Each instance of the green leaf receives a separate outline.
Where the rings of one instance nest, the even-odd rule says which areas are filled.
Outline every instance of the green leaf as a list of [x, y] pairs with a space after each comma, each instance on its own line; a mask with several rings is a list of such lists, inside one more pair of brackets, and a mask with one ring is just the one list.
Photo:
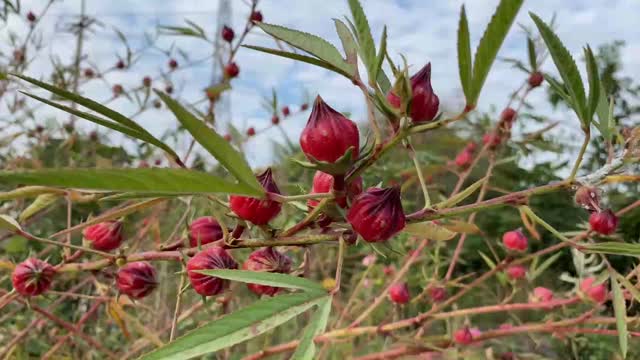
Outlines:
[[476, 105], [477, 101], [490, 69], [505, 38], [524, 0], [501, 0], [480, 41], [474, 56], [472, 83], [472, 89], [470, 99], [467, 99], [468, 105]]
[[368, 70], [369, 80], [373, 83], [376, 78], [374, 75], [374, 68], [376, 60], [376, 52], [375, 45], [368, 21], [359, 0], [348, 0], [349, 7], [350, 9], [355, 27], [362, 60]]
[[626, 358], [628, 347], [628, 331], [626, 319], [626, 309], [625, 300], [619, 283], [614, 273], [610, 271], [611, 284], [613, 295], [613, 305], [616, 322], [620, 350], [623, 358]]
[[0, 229], [4, 230], [8, 230], [14, 232], [20, 230], [21, 230], [21, 228], [18, 222], [14, 219], [7, 215], [1, 214], [0, 215]]
[[438, 209], [443, 209], [454, 206], [460, 202], [464, 200], [471, 195], [482, 186], [482, 184], [488, 179], [483, 178], [470, 185], [465, 189], [459, 193], [454, 196], [439, 203], [433, 206]]
[[472, 64], [470, 42], [470, 36], [465, 7], [463, 4], [460, 11], [460, 16], [457, 35], [457, 46], [458, 62], [459, 74], [463, 91], [466, 99], [471, 101], [472, 71]]
[[14, 184], [52, 186], [70, 188], [132, 192], [151, 192], [194, 193], [222, 193], [255, 196], [261, 196], [261, 193], [246, 185], [232, 183], [215, 176], [206, 173], [181, 169], [157, 168], [123, 169], [86, 169], [75, 168], [71, 169], [47, 169], [27, 171], [0, 171], [0, 182], [7, 184]]
[[291, 59], [294, 60], [303, 62], [320, 67], [324, 68], [331, 71], [338, 73], [350, 79], [353, 77], [347, 72], [336, 67], [325, 61], [312, 57], [300, 54], [288, 52], [276, 49], [267, 48], [258, 46], [248, 45], [243, 45], [243, 47], [270, 54]]
[[237, 151], [221, 136], [203, 122], [188, 111], [178, 102], [160, 91], [154, 90], [160, 98], [174, 114], [178, 120], [191, 134], [198, 143], [212, 155], [239, 181], [254, 189], [257, 193], [264, 193], [265, 190], [257, 180], [250, 167], [243, 156]]
[[585, 117], [587, 112], [584, 86], [576, 64], [573, 58], [561, 41], [549, 26], [536, 15], [530, 12], [530, 15], [535, 23], [564, 82], [568, 89], [572, 102], [574, 110], [580, 119], [584, 126], [588, 126]]
[[59, 199], [61, 195], [57, 194], [50, 193], [40, 195], [26, 208], [22, 211], [18, 218], [19, 222], [23, 222], [39, 212], [53, 205]]
[[584, 120], [590, 123], [592, 120], [600, 99], [600, 90], [601, 83], [599, 77], [597, 64], [591, 48], [588, 45], [584, 50], [587, 67], [587, 71], [589, 84], [589, 93], [587, 107], [588, 111], [587, 112], [588, 118]]
[[321, 292], [326, 294], [326, 290], [319, 284], [304, 278], [285, 274], [265, 272], [261, 272], [240, 270], [234, 270], [217, 269], [213, 270], [201, 270], [196, 272], [229, 280], [262, 285], [303, 290], [310, 292]]
[[583, 252], [592, 253], [600, 253], [616, 255], [631, 256], [640, 256], [640, 244], [634, 243], [607, 242], [601, 242], [601, 243], [582, 245], [583, 249], [582, 248]]
[[427, 222], [415, 223], [407, 224], [403, 231], [408, 233], [412, 235], [420, 236], [431, 240], [438, 241], [445, 241], [453, 239], [457, 233], [450, 230], [445, 227], [435, 223], [431, 221]]
[[268, 298], [258, 301], [247, 307], [236, 311], [190, 332], [168, 344], [142, 356], [140, 360], [173, 359], [171, 360], [188, 359], [217, 351], [253, 338], [282, 324], [312, 307], [325, 301], [326, 296], [318, 293], [295, 293]]
[[43, 194], [54, 193], [60, 194], [64, 194], [64, 191], [58, 189], [39, 186], [25, 186], [6, 192], [0, 193], [0, 201], [7, 200], [36, 197]]
[[338, 50], [331, 44], [318, 36], [276, 25], [264, 23], [255, 24], [270, 35], [285, 42], [318, 58], [330, 64], [334, 67], [339, 69], [344, 73], [349, 74], [351, 78], [355, 72], [355, 67], [347, 63], [342, 57]]
[[616, 276], [618, 280], [625, 289], [631, 293], [634, 298], [637, 302], [640, 302], [640, 290], [638, 290], [627, 278], [622, 275], [616, 272]]
[[377, 55], [376, 62], [374, 67], [376, 79], [380, 88], [383, 93], [387, 93], [391, 86], [390, 80], [389, 79], [382, 68], [387, 52], [387, 29], [386, 24], [383, 28], [383, 32], [381, 36], [380, 44], [380, 48]]
[[537, 71], [538, 67], [537, 60], [535, 45], [534, 41], [529, 37], [527, 39], [527, 44], [529, 63], [532, 71]]
[[573, 103], [573, 99], [571, 97], [566, 91], [566, 87], [562, 84], [552, 76], [548, 74], [544, 74], [544, 77], [546, 81], [550, 84], [553, 89], [569, 106], [573, 108], [574, 107]]
[[334, 19], [335, 27], [342, 44], [344, 50], [346, 55], [347, 62], [352, 65], [357, 66], [357, 61], [358, 47], [354, 38], [348, 27], [342, 21], [338, 19]]
[[318, 309], [307, 326], [295, 352], [289, 360], [311, 360], [315, 358], [316, 348], [314, 341], [315, 336], [322, 334], [326, 328], [331, 310], [332, 300], [332, 296], [327, 296], [323, 301], [318, 304]]
[[548, 258], [534, 270], [529, 278], [531, 282], [532, 281], [539, 276], [555, 262], [562, 254], [563, 253], [558, 252]]

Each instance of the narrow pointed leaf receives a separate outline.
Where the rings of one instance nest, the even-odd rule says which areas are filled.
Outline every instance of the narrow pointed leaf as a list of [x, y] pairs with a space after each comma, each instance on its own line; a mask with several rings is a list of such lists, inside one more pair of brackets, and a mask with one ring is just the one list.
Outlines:
[[358, 47], [356, 42], [352, 34], [347, 26], [342, 21], [338, 19], [334, 19], [336, 31], [341, 41], [344, 50], [346, 55], [347, 62], [353, 65], [357, 65], [357, 61]]
[[53, 205], [60, 198], [60, 194], [54, 194], [50, 193], [40, 195], [26, 208], [21, 212], [18, 218], [19, 222], [23, 222], [39, 212]]
[[532, 71], [537, 71], [538, 69], [537, 59], [535, 45], [534, 41], [529, 37], [527, 39], [527, 44], [529, 63], [530, 66]]
[[374, 75], [377, 82], [383, 92], [386, 93], [390, 89], [391, 85], [390, 81], [382, 68], [387, 50], [387, 28], [385, 25], [381, 36], [380, 45], [374, 66]]
[[178, 120], [190, 133], [199, 144], [212, 155], [239, 181], [250, 187], [259, 193], [263, 193], [264, 189], [257, 180], [245, 158], [237, 151], [221, 136], [194, 115], [184, 108], [181, 104], [165, 94], [159, 91], [155, 91], [160, 98], [174, 114]]
[[490, 69], [522, 4], [524, 0], [501, 0], [481, 39], [474, 55], [472, 83], [471, 99], [467, 99], [468, 105], [476, 105], [477, 101]]
[[291, 275], [277, 273], [236, 270], [214, 269], [216, 270], [203, 270], [197, 271], [200, 273], [234, 281], [238, 281], [246, 283], [294, 289], [297, 289], [312, 292], [321, 292], [326, 293], [326, 290], [319, 284], [304, 278]]
[[640, 256], [640, 244], [634, 243], [605, 242], [600, 243], [583, 245], [583, 251], [589, 253], [600, 253], [616, 255], [633, 256]]
[[614, 273], [610, 271], [611, 284], [613, 295], [613, 305], [616, 321], [616, 325], [618, 333], [619, 346], [623, 359], [626, 358], [628, 349], [628, 331], [626, 317], [626, 308], [625, 299], [617, 279]]
[[331, 71], [338, 73], [348, 78], [351, 78], [351, 75], [343, 70], [336, 67], [325, 61], [312, 57], [305, 55], [289, 52], [283, 51], [278, 49], [274, 49], [251, 45], [243, 45], [243, 47], [262, 52], [294, 60], [303, 62], [320, 67], [324, 68]]
[[289, 360], [311, 360], [315, 358], [316, 348], [314, 341], [315, 336], [322, 334], [326, 328], [331, 310], [332, 299], [329, 295], [323, 301], [318, 304], [318, 308], [314, 314], [310, 322], [307, 326], [295, 352]]
[[170, 359], [174, 360], [189, 359], [220, 350], [253, 338], [282, 324], [294, 317], [325, 300], [326, 296], [315, 293], [296, 293], [263, 299], [247, 307], [234, 312], [194, 330], [168, 344], [142, 356], [140, 360], [149, 360]]
[[457, 35], [457, 43], [458, 65], [459, 73], [461, 84], [465, 97], [468, 102], [471, 98], [472, 64], [470, 42], [470, 36], [465, 7], [462, 4], [460, 12], [460, 16]]
[[5, 230], [14, 231], [21, 230], [21, 228], [18, 222], [14, 219], [7, 215], [1, 214], [0, 215], [0, 229]]
[[374, 65], [376, 61], [376, 52], [375, 45], [369, 24], [363, 9], [359, 1], [360, 0], [348, 0], [349, 6], [355, 27], [362, 60], [367, 68], [370, 79], [375, 79], [374, 75]]
[[415, 223], [407, 224], [403, 231], [409, 234], [425, 238], [436, 241], [447, 241], [452, 239], [458, 234], [450, 230], [443, 226], [437, 224], [431, 221], [427, 222]]
[[483, 178], [470, 185], [465, 189], [459, 193], [450, 198], [439, 203], [433, 206], [439, 209], [443, 209], [454, 206], [464, 200], [478, 190], [487, 179]]
[[591, 122], [600, 100], [600, 90], [601, 83], [599, 77], [597, 64], [591, 48], [588, 46], [584, 49], [587, 67], [587, 71], [589, 84], [589, 91], [587, 107], [588, 110], [587, 113], [588, 118], [584, 121]]

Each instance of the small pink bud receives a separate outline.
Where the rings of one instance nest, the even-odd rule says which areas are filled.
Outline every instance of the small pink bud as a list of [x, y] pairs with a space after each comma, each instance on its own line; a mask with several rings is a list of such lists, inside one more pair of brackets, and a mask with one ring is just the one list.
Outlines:
[[249, 127], [247, 130], [247, 136], [251, 137], [255, 135], [256, 133], [256, 131], [254, 127]]
[[122, 94], [124, 90], [121, 84], [115, 84], [112, 89], [113, 95], [117, 97], [118, 96]]
[[282, 115], [286, 117], [290, 115], [290, 110], [288, 106], [284, 106], [282, 109]]
[[393, 187], [391, 188], [370, 188], [365, 192], [357, 196], [353, 201], [350, 208], [347, 213], [347, 219], [355, 231], [367, 242], [382, 242], [387, 240], [405, 227], [405, 218], [400, 197], [400, 187]]
[[146, 75], [143, 79], [143, 86], [146, 87], [150, 87], [152, 82], [152, 81], [151, 77], [147, 76]]
[[357, 159], [359, 152], [359, 132], [355, 123], [348, 119], [325, 103], [319, 95], [315, 101], [308, 121], [300, 137], [300, 143], [302, 150], [308, 158], [331, 163], [335, 162], [346, 153], [348, 149], [352, 148], [352, 159]]
[[118, 289], [121, 293], [125, 294], [132, 298], [137, 299], [143, 298], [152, 292], [157, 287], [157, 277], [155, 268], [148, 262], [144, 261], [127, 263], [118, 270], [116, 282]]
[[473, 334], [469, 328], [465, 327], [466, 328], [456, 330], [454, 333], [454, 341], [459, 344], [463, 345], [467, 345], [472, 343], [473, 341]]
[[235, 36], [234, 30], [224, 24], [221, 34], [222, 38], [227, 42], [231, 43], [233, 40]]
[[465, 146], [465, 150], [471, 152], [471, 153], [475, 152], [477, 148], [477, 144], [474, 142], [470, 142]]
[[499, 326], [500, 331], [501, 330], [509, 330], [513, 328], [513, 325], [509, 323], [504, 323]]
[[224, 69], [225, 73], [228, 78], [234, 78], [238, 76], [240, 70], [236, 63], [234, 62], [230, 62], [232, 63], [227, 64]]
[[104, 251], [108, 251], [113, 250], [119, 247], [123, 240], [123, 236], [122, 232], [123, 228], [123, 223], [120, 221], [111, 220], [86, 227], [83, 231], [83, 235], [86, 240], [89, 241], [94, 249]]
[[170, 59], [168, 63], [168, 65], [171, 70], [175, 70], [178, 66], [178, 64], [177, 60], [173, 59]]
[[385, 276], [390, 276], [394, 274], [395, 272], [395, 267], [392, 265], [388, 265], [383, 268], [383, 272]]
[[531, 73], [530, 78], [529, 76], [528, 82], [530, 87], [533, 88], [540, 86], [544, 80], [544, 77], [542, 73], [538, 71]]
[[[266, 224], [276, 216], [277, 216], [281, 209], [281, 203], [267, 199], [261, 199], [235, 195], [230, 197], [230, 208], [237, 216], [244, 220], [249, 221], [256, 225], [262, 225]], [[256, 177], [266, 191], [272, 193], [280, 194], [278, 187], [273, 179], [271, 169], [269, 168]]]
[[580, 290], [586, 295], [593, 301], [597, 303], [602, 303], [606, 301], [608, 297], [608, 291], [604, 283], [594, 285], [595, 280], [596, 281], [595, 277], [588, 277], [583, 280], [580, 284]]
[[232, 136], [230, 134], [226, 134], [225, 133], [224, 138], [227, 142], [230, 142], [232, 140]]
[[198, 240], [202, 246], [203, 245], [222, 239], [223, 235], [222, 227], [215, 218], [206, 216], [204, 217], [199, 217], [190, 224], [189, 229], [189, 234], [190, 246], [194, 247], [198, 245]]
[[444, 301], [447, 297], [447, 292], [445, 288], [440, 286], [434, 286], [429, 289], [429, 296], [432, 302], [437, 303]]
[[221, 269], [237, 269], [237, 264], [227, 251], [222, 248], [217, 246], [213, 246], [198, 253], [187, 262], [187, 272], [192, 286], [197, 293], [204, 296], [212, 296], [221, 293], [227, 285], [229, 281], [212, 276], [197, 273], [198, 270]]
[[306, 103], [304, 103], [300, 105], [300, 110], [302, 111], [306, 111], [308, 108], [308, 104]]
[[550, 289], [543, 287], [536, 287], [533, 291], [532, 295], [530, 298], [530, 302], [536, 303], [539, 302], [548, 302], [552, 300], [553, 298], [553, 293]]
[[473, 160], [473, 156], [472, 152], [468, 151], [469, 150], [464, 149], [456, 156], [455, 161], [456, 166], [460, 167], [461, 168], [465, 168], [469, 166], [472, 162]]
[[273, 115], [271, 119], [272, 124], [274, 125], [278, 125], [280, 121], [279, 117], [277, 115]]
[[525, 267], [518, 265], [514, 265], [507, 268], [506, 271], [507, 276], [512, 280], [516, 280], [523, 279], [526, 275], [527, 271]]
[[46, 262], [36, 258], [29, 258], [16, 266], [12, 274], [12, 283], [15, 290], [22, 296], [36, 296], [41, 294], [50, 288], [55, 272], [55, 268]]
[[514, 231], [509, 231], [504, 234], [502, 238], [503, 243], [505, 247], [509, 250], [514, 251], [526, 251], [528, 246], [528, 240], [524, 234], [519, 230], [512, 230]]
[[30, 10], [27, 14], [27, 20], [32, 23], [36, 21], [36, 17], [34, 13], [31, 11]]
[[513, 123], [517, 115], [516, 111], [513, 108], [509, 107], [505, 109], [504, 109], [500, 116], [501, 121], [509, 124]]
[[[288, 274], [291, 270], [291, 259], [287, 256], [279, 252], [272, 247], [262, 248], [251, 253], [243, 265], [243, 269], [246, 270], [260, 272], [268, 272]], [[263, 295], [274, 296], [281, 288], [271, 286], [254, 284], [247, 284], [248, 288], [257, 295]]]
[[173, 86], [171, 84], [167, 84], [165, 88], [165, 92], [168, 94], [172, 94], [173, 92]]
[[370, 254], [370, 255], [365, 256], [362, 261], [362, 264], [367, 267], [374, 264], [376, 260], [376, 256], [374, 254]]
[[501, 142], [501, 137], [494, 133], [489, 133], [484, 135], [483, 136], [483, 144], [488, 146], [490, 149], [494, 149], [498, 146], [499, 146]]
[[118, 69], [124, 69], [126, 65], [125, 64], [123, 60], [118, 60], [115, 66]]
[[[311, 193], [314, 194], [330, 193], [332, 190], [334, 181], [334, 177], [331, 175], [320, 171], [316, 171], [314, 175], [312, 188]], [[351, 181], [347, 187], [347, 194], [349, 199], [353, 199], [357, 195], [361, 193], [363, 186], [361, 177], [359, 177], [352, 181]], [[317, 206], [320, 201], [313, 199], [309, 199], [306, 204], [311, 208]], [[340, 204], [341, 207], [346, 207], [346, 204]]]
[[88, 78], [93, 78], [95, 75], [94, 70], [90, 68], [86, 68], [84, 71], [84, 76]]
[[618, 224], [618, 219], [616, 215], [610, 209], [598, 212], [595, 212], [590, 215], [589, 222], [592, 230], [598, 233], [605, 235], [609, 235], [615, 232]]
[[253, 12], [252, 13], [250, 19], [253, 22], [262, 22], [263, 20], [263, 16], [261, 12], [259, 11], [255, 11]]
[[410, 301], [410, 296], [408, 287], [406, 283], [396, 283], [391, 286], [389, 290], [389, 294], [391, 301], [397, 304], [405, 304]]

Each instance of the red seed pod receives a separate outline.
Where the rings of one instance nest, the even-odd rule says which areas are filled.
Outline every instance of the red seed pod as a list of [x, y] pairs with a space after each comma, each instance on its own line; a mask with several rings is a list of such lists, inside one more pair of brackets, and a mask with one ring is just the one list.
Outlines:
[[300, 144], [303, 151], [308, 158], [332, 163], [344, 156], [348, 149], [352, 148], [352, 159], [357, 159], [359, 154], [359, 132], [356, 124], [326, 104], [319, 95], [315, 101], [308, 121], [300, 137]]
[[95, 75], [94, 70], [90, 68], [86, 68], [84, 71], [84, 76], [87, 78], [93, 78]]
[[473, 154], [465, 148], [456, 156], [455, 161], [456, 166], [460, 167], [461, 168], [465, 168], [469, 166], [472, 162], [473, 160]]
[[[434, 92], [431, 83], [431, 63], [427, 63], [420, 71], [411, 77], [412, 96], [410, 114], [413, 122], [425, 122], [433, 120], [437, 116], [439, 105], [439, 98]], [[401, 99], [391, 90], [387, 96], [389, 103], [394, 107], [399, 108], [401, 104]]]
[[196, 219], [189, 225], [189, 236], [190, 246], [193, 247], [197, 246], [199, 241], [201, 245], [208, 244], [223, 238], [223, 232], [222, 228], [216, 219], [212, 217], [204, 216]]
[[[277, 216], [281, 209], [281, 203], [271, 200], [240, 196], [230, 196], [230, 208], [236, 215], [242, 219], [257, 225], [262, 225], [266, 224], [276, 216]], [[273, 179], [271, 169], [269, 168], [261, 174], [256, 177], [266, 191], [272, 193], [280, 194], [278, 187]]]
[[530, 87], [533, 88], [540, 86], [544, 80], [544, 77], [542, 73], [538, 71], [531, 73], [530, 78], [529, 76], [528, 82]]
[[365, 192], [355, 197], [347, 214], [347, 219], [355, 231], [367, 242], [382, 242], [387, 240], [405, 227], [405, 218], [400, 197], [400, 187], [393, 187], [391, 188], [370, 188]]
[[447, 292], [445, 288], [440, 286], [435, 286], [428, 289], [429, 296], [432, 302], [437, 303], [444, 301], [447, 297]]
[[517, 280], [522, 279], [526, 276], [527, 271], [525, 267], [518, 265], [515, 265], [511, 266], [506, 269], [506, 273], [509, 279], [513, 280]]
[[122, 94], [124, 90], [122, 86], [123, 85], [118, 84], [114, 84], [112, 88], [113, 95], [117, 97], [118, 96]]
[[273, 115], [271, 119], [272, 124], [274, 125], [278, 125], [280, 121], [279, 117], [277, 115]]
[[410, 295], [407, 283], [395, 283], [390, 287], [389, 292], [389, 296], [392, 302], [399, 304], [404, 304], [408, 303], [410, 299]]
[[147, 76], [145, 76], [142, 82], [144, 87], [150, 87], [152, 83], [152, 81], [151, 77]]
[[235, 36], [233, 29], [225, 25], [224, 25], [222, 30], [221, 33], [222, 38], [226, 41], [230, 43], [232, 42]]
[[[279, 252], [272, 247], [262, 248], [251, 253], [243, 265], [243, 269], [246, 270], [260, 272], [267, 272], [287, 274], [291, 271], [291, 259], [287, 256]], [[254, 284], [249, 283], [247, 285], [250, 291], [258, 295], [263, 295], [274, 296], [281, 288], [271, 286]]]
[[553, 294], [552, 290], [549, 289], [544, 287], [538, 287], [534, 288], [533, 292], [530, 298], [530, 302], [534, 303], [541, 302], [548, 302], [552, 300], [553, 298]]
[[501, 112], [500, 120], [505, 123], [510, 124], [511, 124], [515, 121], [517, 114], [517, 113], [513, 108], [509, 107], [505, 109], [504, 109], [502, 113]]
[[581, 186], [576, 192], [574, 196], [574, 201], [588, 211], [592, 212], [595, 211], [600, 211], [600, 193], [599, 189], [594, 187], [588, 186]]
[[112, 220], [89, 226], [83, 230], [83, 236], [87, 241], [91, 242], [92, 247], [97, 250], [108, 251], [118, 248], [123, 240], [123, 223], [120, 221]]
[[12, 283], [15, 290], [22, 296], [36, 296], [41, 294], [49, 289], [53, 278], [56, 272], [54, 268], [46, 262], [36, 258], [29, 258], [16, 266], [12, 274]]
[[170, 59], [168, 63], [168, 68], [169, 66], [170, 70], [174, 70], [178, 67], [178, 63], [177, 60], [173, 59]]
[[36, 17], [34, 13], [31, 11], [30, 10], [27, 14], [27, 20], [32, 23], [36, 21]]
[[128, 263], [120, 268], [117, 273], [116, 283], [120, 293], [125, 294], [134, 299], [140, 299], [150, 294], [155, 289], [158, 284], [156, 270], [149, 262], [143, 261]]
[[290, 115], [290, 110], [288, 106], [284, 106], [282, 109], [282, 115], [286, 117]]
[[466, 328], [456, 330], [453, 335], [454, 339], [455, 342], [462, 345], [467, 345], [472, 343], [473, 341], [473, 337], [474, 337], [472, 332], [468, 327], [464, 327]]
[[197, 273], [198, 270], [221, 269], [237, 269], [238, 265], [228, 252], [222, 248], [217, 246], [213, 246], [198, 253], [187, 262], [187, 272], [191, 285], [198, 294], [205, 296], [212, 296], [221, 293], [227, 285], [229, 281], [212, 276]]
[[235, 62], [230, 62], [232, 63], [227, 64], [224, 69], [225, 73], [228, 78], [234, 78], [238, 76], [240, 70], [239, 69], [239, 68]]
[[[334, 177], [331, 175], [320, 171], [316, 171], [314, 175], [312, 188], [311, 193], [314, 194], [330, 193], [332, 190], [334, 181]], [[363, 189], [363, 185], [362, 178], [358, 177], [349, 183], [347, 187], [347, 195], [349, 199], [353, 199], [357, 195], [361, 193]], [[309, 199], [306, 204], [311, 208], [317, 206], [320, 201], [313, 199]], [[346, 205], [344, 206], [340, 205], [344, 208]]]
[[258, 12], [257, 10], [252, 12], [250, 19], [253, 22], [262, 22], [263, 20], [263, 15], [259, 10]]
[[518, 252], [526, 251], [528, 246], [528, 240], [521, 230], [512, 230], [514, 231], [509, 231], [504, 234], [502, 238], [503, 243], [505, 247], [509, 250], [514, 251], [520, 251]]
[[255, 135], [256, 133], [256, 131], [254, 127], [249, 127], [246, 132], [247, 136], [251, 137]]
[[611, 209], [606, 210], [592, 213], [589, 219], [591, 230], [604, 235], [609, 235], [615, 232], [618, 224], [618, 220], [617, 216], [613, 213]]
[[118, 60], [115, 66], [118, 69], [123, 69], [125, 68], [125, 64], [123, 60]]
[[606, 286], [604, 283], [598, 284], [594, 284], [596, 280], [595, 277], [588, 277], [583, 280], [580, 284], [580, 288], [581, 292], [587, 296], [593, 301], [597, 303], [602, 303], [606, 301], [608, 297], [608, 291]]
[[483, 136], [483, 143], [484, 145], [488, 145], [489, 149], [494, 149], [501, 144], [501, 139], [499, 135], [495, 133], [488, 133], [484, 135]]

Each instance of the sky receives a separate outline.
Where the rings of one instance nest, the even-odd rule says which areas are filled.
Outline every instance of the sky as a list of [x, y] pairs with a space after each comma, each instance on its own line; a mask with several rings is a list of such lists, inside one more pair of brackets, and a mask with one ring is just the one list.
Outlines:
[[[460, 6], [465, 2], [474, 50], [497, 4], [498, 0], [444, 0], [436, 1], [414, 0], [361, 0], [377, 43], [384, 25], [388, 27], [388, 48], [392, 58], [399, 59], [402, 53], [413, 69], [419, 69], [428, 61], [432, 63], [432, 84], [444, 107], [454, 111], [462, 108], [464, 99], [460, 88], [456, 60], [456, 35]], [[260, 129], [269, 125], [271, 116], [262, 106], [263, 99], [274, 87], [282, 105], [288, 105], [295, 112], [299, 105], [319, 94], [334, 108], [351, 113], [353, 120], [365, 124], [365, 105], [361, 93], [345, 78], [313, 66], [259, 53], [248, 49], [240, 49], [236, 61], [241, 70], [239, 78], [232, 81], [233, 90], [228, 100], [229, 107], [220, 118], [221, 122], [232, 121], [237, 128], [245, 129], [250, 126]], [[640, 0], [584, 0], [578, 1], [530, 0], [525, 3], [516, 20], [519, 25], [534, 28], [528, 12], [534, 12], [547, 21], [555, 14], [557, 18], [557, 33], [584, 71], [581, 55], [583, 46], [588, 43], [593, 47], [616, 40], [624, 40], [627, 44], [622, 53], [624, 72], [633, 77], [640, 75], [640, 31], [636, 19], [640, 11]], [[104, 23], [85, 43], [85, 54], [101, 69], [112, 66], [125, 49], [112, 28], [117, 26], [128, 38], [133, 49], [143, 46], [145, 32], [153, 33], [159, 25], [183, 25], [186, 18], [198, 24], [215, 37], [219, 1], [171, 0], [86, 0], [86, 12]], [[346, 0], [260, 0], [259, 8], [263, 14], [265, 22], [277, 24], [319, 35], [341, 48], [331, 19], [341, 18], [349, 13]], [[46, 45], [27, 73], [36, 77], [50, 73], [50, 58], [57, 58], [64, 62], [72, 61], [75, 37], [63, 31], [64, 27], [80, 9], [81, 0], [55, 1], [39, 28]], [[498, 112], [506, 103], [508, 94], [520, 85], [525, 75], [504, 62], [497, 60], [488, 78], [479, 101], [479, 110]], [[144, 75], [157, 73], [166, 67], [168, 56], [158, 49], [148, 49], [130, 71], [108, 74], [109, 83], [121, 83], [126, 88], [138, 86]], [[208, 62], [175, 73], [174, 85], [182, 99], [193, 101], [200, 98], [203, 90], [212, 80], [212, 64]], [[211, 45], [198, 40], [181, 37], [162, 37], [157, 44], [162, 49], [174, 49], [171, 55], [181, 63], [188, 63], [175, 50], [179, 46], [190, 59], [207, 58], [213, 51]], [[263, 166], [272, 160], [270, 141], [282, 141], [282, 134], [274, 128], [251, 139], [244, 149], [252, 165]], [[552, 110], [545, 102], [546, 91], [538, 90], [528, 100], [552, 120], [561, 120], [561, 125], [555, 131], [562, 135], [570, 135], [578, 131], [576, 116], [563, 109]], [[145, 128], [158, 135], [178, 125], [170, 112], [151, 110], [136, 118]], [[518, 58], [525, 62], [527, 58], [525, 33], [517, 26], [513, 26], [499, 54], [500, 57]], [[239, 33], [247, 15], [248, 7], [244, 0], [230, 0], [232, 14], [227, 23]], [[82, 87], [83, 95], [98, 100], [110, 99], [109, 88], [98, 80]], [[295, 141], [306, 122], [309, 112], [303, 112], [286, 120], [285, 125], [288, 135]], [[11, 31], [23, 35], [28, 28], [23, 17], [12, 16], [1, 35], [7, 39]], [[256, 28], [244, 43], [273, 47], [275, 42]], [[39, 14], [46, 4], [45, 0], [21, 0], [23, 11], [31, 10]], [[126, 99], [122, 98], [108, 104], [125, 114], [132, 114], [136, 110]], [[50, 109], [41, 109], [41, 117], [64, 121], [69, 117]], [[548, 60], [541, 70], [556, 73], [553, 64]], [[578, 136], [567, 136], [568, 141], [580, 141]]]

